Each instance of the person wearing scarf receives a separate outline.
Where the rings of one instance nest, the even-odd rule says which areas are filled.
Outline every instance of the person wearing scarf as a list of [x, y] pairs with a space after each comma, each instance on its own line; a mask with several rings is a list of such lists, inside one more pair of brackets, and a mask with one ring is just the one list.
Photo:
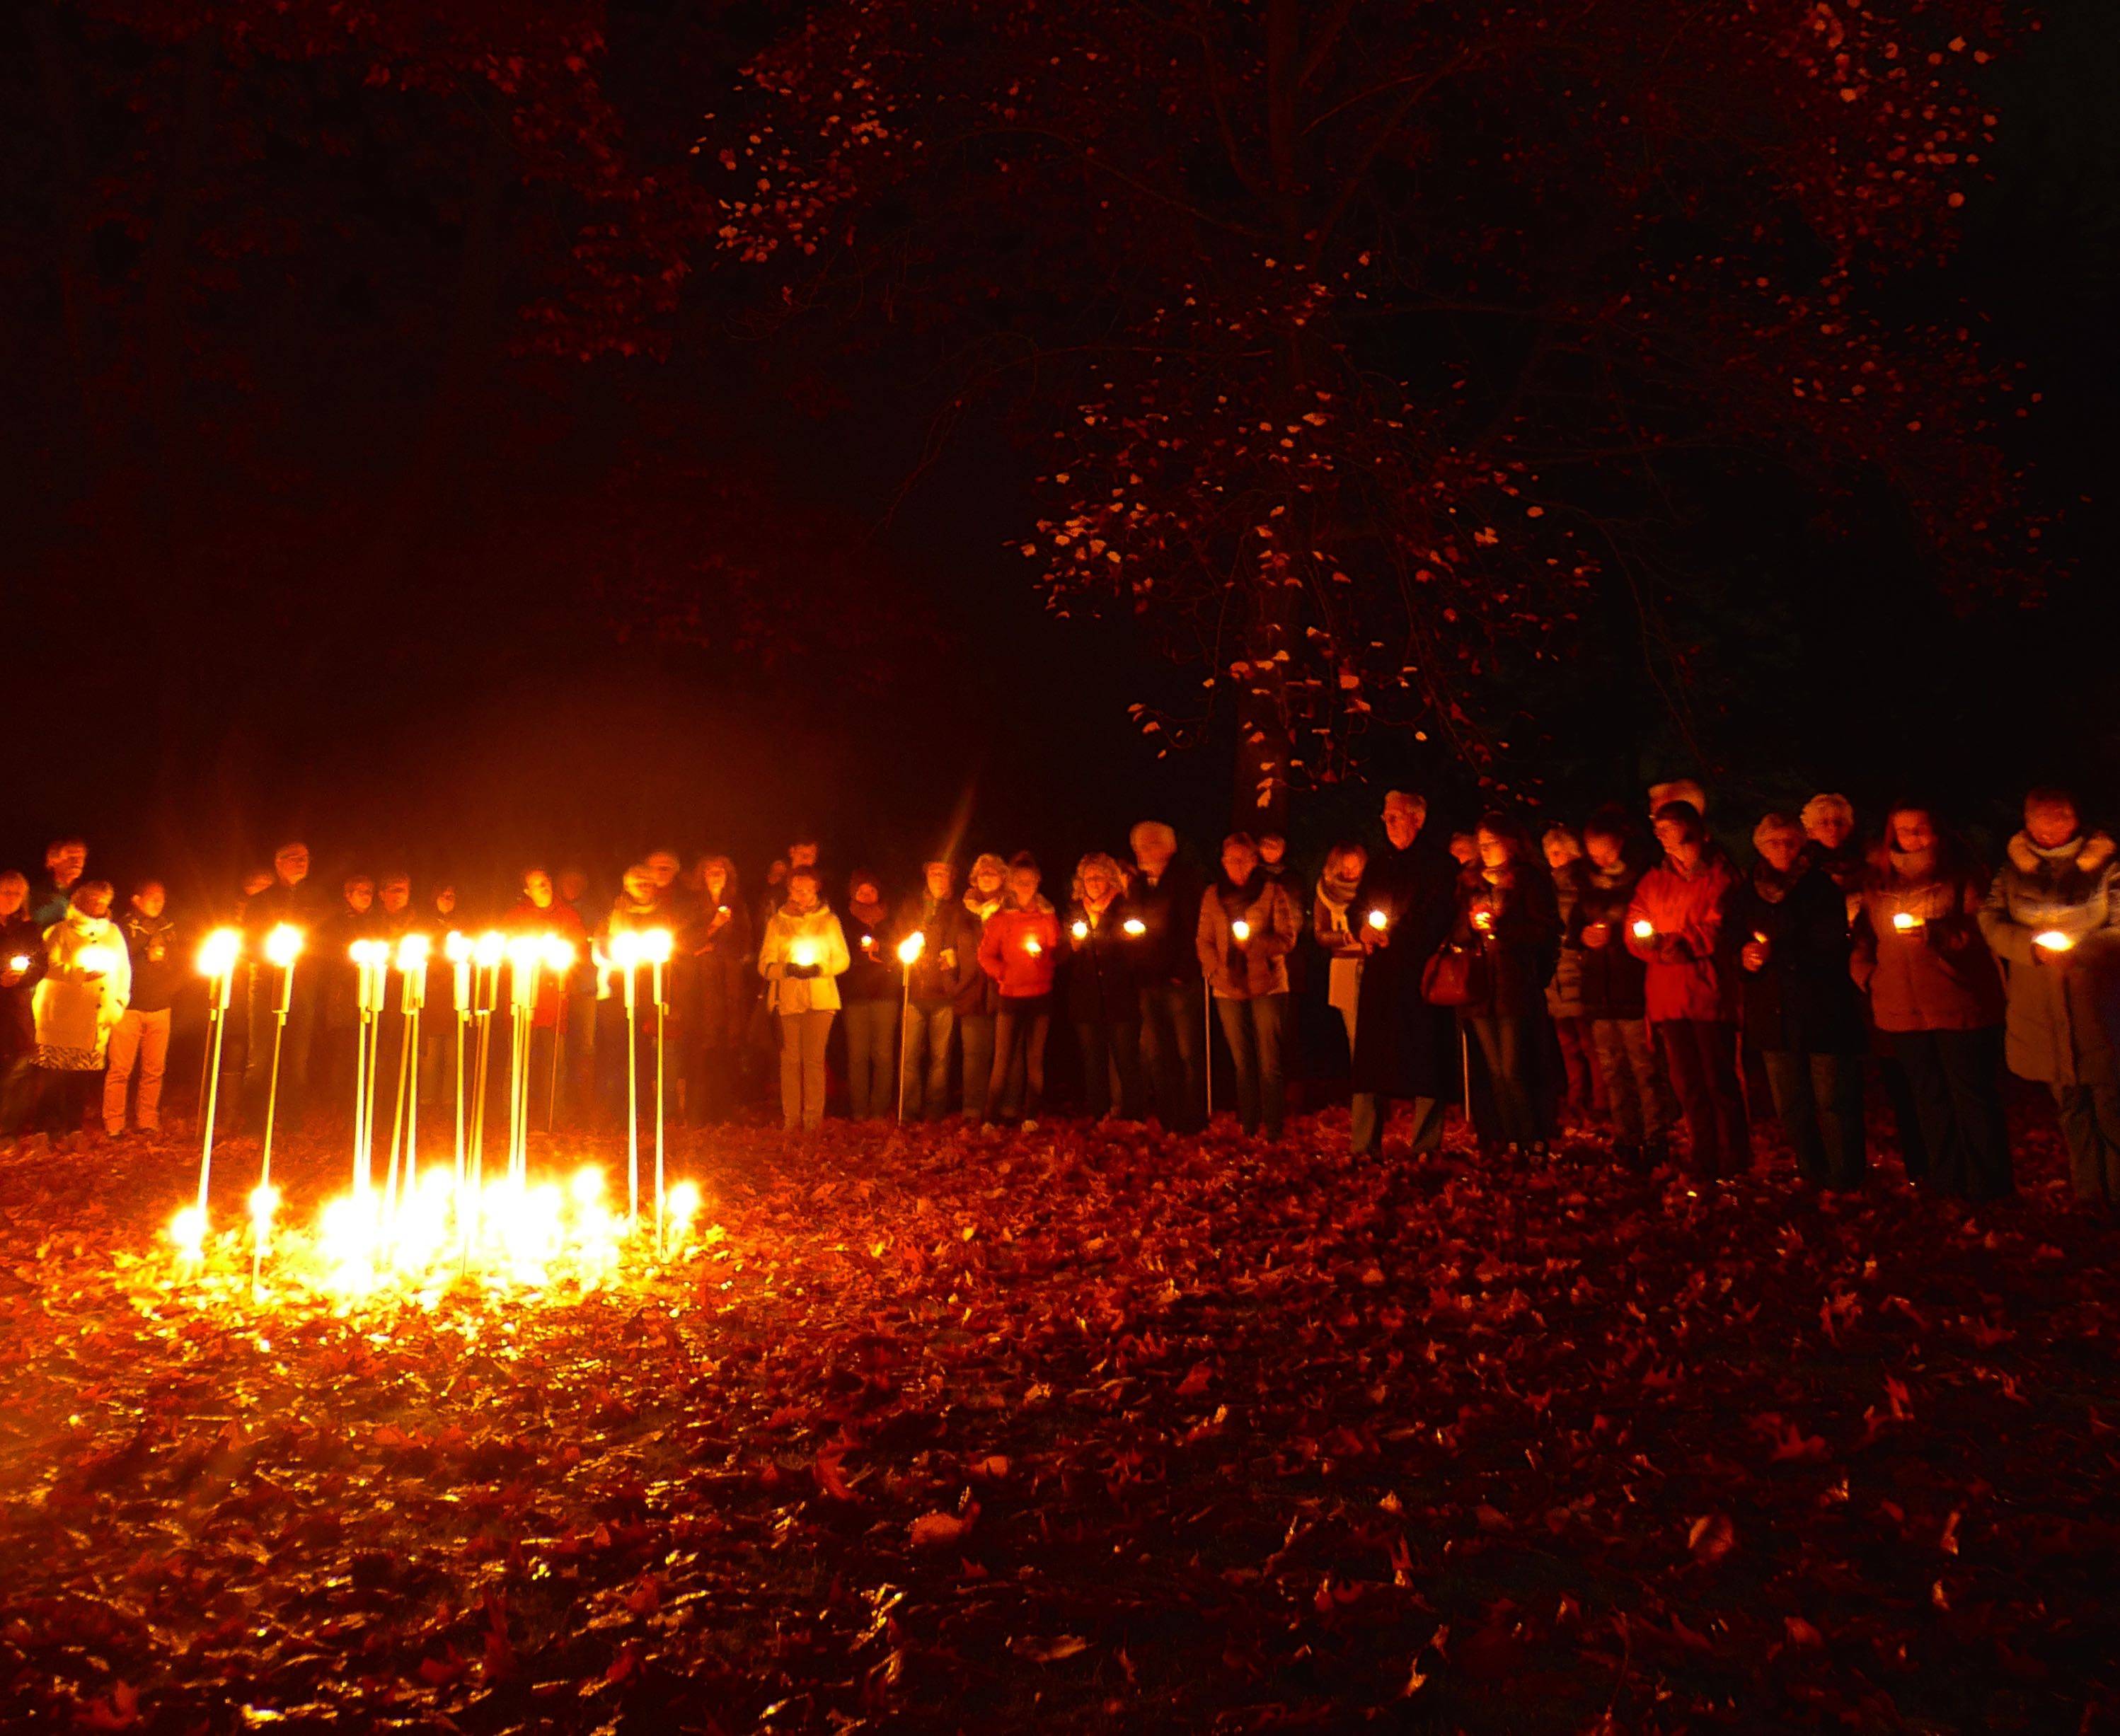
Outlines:
[[821, 900], [816, 869], [797, 865], [788, 871], [786, 900], [766, 925], [757, 964], [780, 1029], [780, 1084], [784, 1131], [814, 1132], [822, 1123], [826, 1092], [825, 1051], [832, 1023], [841, 1003], [838, 981], [852, 963], [839, 918]]
[[874, 875], [859, 870], [850, 878], [847, 923], [852, 963], [840, 985], [845, 1033], [849, 1116], [857, 1121], [887, 1116], [895, 1112], [896, 1028], [901, 1013], [901, 981], [898, 963], [889, 950], [890, 913], [882, 898], [880, 883]]
[[1312, 924], [1313, 939], [1328, 959], [1327, 1004], [1339, 1014], [1346, 1032], [1351, 1061], [1355, 1044], [1360, 982], [1365, 950], [1355, 926], [1362, 919], [1355, 907], [1368, 860], [1367, 850], [1360, 843], [1340, 843], [1331, 848], [1314, 890]]
[[980, 946], [986, 925], [1000, 912], [1007, 897], [1008, 865], [1000, 856], [988, 852], [975, 857], [961, 904], [966, 917], [965, 935], [971, 947], [954, 1004], [960, 1042], [963, 1117], [969, 1125], [979, 1127], [987, 1122], [1000, 996], [998, 985], [980, 964]]
[[1864, 880], [1851, 954], [1851, 973], [1904, 1070], [1929, 1167], [1922, 1179], [1941, 1191], [1978, 1200], [1998, 1197], [2011, 1190], [2011, 1162], [2000, 1084], [2003, 994], [1994, 959], [1977, 926], [1986, 883], [1962, 847], [1941, 833], [1929, 809], [1903, 805], [1888, 815], [1885, 835]]
[[695, 962], [686, 1067], [686, 1116], [693, 1126], [725, 1122], [736, 1112], [739, 1075], [754, 983], [749, 971], [755, 952], [751, 916], [735, 865], [726, 855], [706, 856], [699, 866], [699, 912], [686, 941]]
[[1759, 860], [1733, 902], [1732, 920], [1739, 935], [1743, 1028], [1746, 1043], [1759, 1052], [1779, 1120], [1805, 1178], [1815, 1186], [1844, 1190], [1861, 1186], [1866, 1165], [1862, 1056], [1867, 1044], [1867, 1023], [1848, 971], [1849, 948], [1843, 894], [1806, 846], [1803, 826], [1795, 816], [1778, 813], [1765, 815], [1753, 833]]
[[1256, 843], [1248, 833], [1234, 833], [1224, 840], [1220, 856], [1221, 875], [1203, 896], [1197, 931], [1197, 954], [1234, 1067], [1240, 1126], [1246, 1135], [1280, 1139], [1285, 1118], [1285, 1078], [1281, 1054], [1289, 984], [1285, 959], [1299, 934], [1299, 917], [1285, 883], [1263, 873]]
[[1076, 897], [1067, 913], [1067, 999], [1069, 1018], [1076, 1030], [1082, 1062], [1086, 1111], [1093, 1120], [1103, 1119], [1114, 1111], [1113, 1084], [1117, 1084], [1116, 1112], [1123, 1121], [1138, 1122], [1146, 1112], [1146, 1094], [1140, 1056], [1140, 1002], [1133, 966], [1134, 946], [1124, 927], [1132, 911], [1123, 891], [1123, 875], [1115, 859], [1098, 852], [1081, 857], [1076, 872]]
[[2073, 797], [2067, 791], [2041, 788], [2025, 798], [2024, 829], [2013, 837], [1979, 917], [1980, 926], [2004, 972], [2006, 996], [2006, 1056], [2009, 1070], [2020, 1078], [2048, 1085], [2069, 1154], [2072, 1188], [2078, 1202], [2109, 1210], [2120, 1204], [2120, 866], [2111, 837], [2083, 829]]
[[1683, 1110], [1693, 1172], [1703, 1181], [1741, 1172], [1752, 1163], [1750, 1134], [1737, 1065], [1736, 933], [1727, 918], [1738, 876], [1726, 856], [1709, 841], [1699, 810], [1689, 801], [1672, 799], [1656, 810], [1654, 827], [1665, 860], [1643, 876], [1626, 916], [1625, 945], [1645, 963], [1644, 1000]]

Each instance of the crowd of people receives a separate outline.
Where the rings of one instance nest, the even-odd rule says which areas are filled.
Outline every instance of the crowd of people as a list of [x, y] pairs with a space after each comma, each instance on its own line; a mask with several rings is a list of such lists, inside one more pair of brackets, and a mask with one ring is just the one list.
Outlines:
[[[1242, 1130], [1278, 1140], [1286, 1112], [1292, 971], [1319, 974], [1344, 1036], [1353, 1150], [1375, 1153], [1396, 1103], [1416, 1151], [1439, 1144], [1448, 1107], [1462, 1105], [1483, 1149], [1537, 1155], [1566, 1132], [1602, 1134], [1627, 1165], [1683, 1161], [1704, 1181], [1748, 1167], [1761, 1088], [1805, 1177], [1822, 1188], [1859, 1187], [1867, 1169], [1864, 1094], [1873, 1078], [1889, 1098], [1908, 1177], [1976, 1201], [2012, 1189], [2002, 1071], [2051, 1087], [2079, 1200], [2120, 1204], [2120, 863], [2064, 791], [2037, 789], [1992, 875], [1926, 806], [1897, 805], [1866, 847], [1850, 803], [1830, 793], [1758, 821], [1743, 867], [1711, 837], [1699, 785], [1654, 786], [1644, 825], [1617, 805], [1538, 835], [1503, 812], [1446, 837], [1417, 793], [1387, 795], [1380, 841], [1337, 844], [1306, 885], [1279, 836], [1231, 833], [1203, 874], [1160, 822], [1134, 826], [1127, 856], [1084, 855], [1057, 899], [1031, 855], [930, 861], [904, 897], [870, 871], [827, 878], [814, 839], [795, 842], [749, 898], [730, 858], [653, 852], [626, 871], [608, 907], [591, 908], [586, 875], [531, 867], [496, 927], [566, 940], [574, 962], [540, 986], [525, 1059], [543, 1126], [593, 1127], [625, 1115], [628, 1041], [660, 1053], [677, 1119], [715, 1123], [769, 1097], [777, 1060], [779, 1115], [790, 1131], [821, 1124], [836, 1056], [847, 1115], [1035, 1129], [1048, 1110], [1048, 1045], [1056, 1019], [1076, 1039], [1079, 1113], [1197, 1131], [1211, 1110], [1214, 1031], [1220, 1033]], [[454, 887], [356, 873], [326, 896], [299, 841], [246, 880], [232, 907], [179, 923], [158, 881], [132, 886], [121, 912], [78, 838], [50, 847], [42, 881], [0, 874], [0, 1133], [156, 1130], [174, 1005], [197, 982], [190, 951], [213, 922], [236, 925], [248, 939], [223, 1033], [221, 1099], [255, 1121], [272, 1070], [285, 1124], [351, 1116], [359, 1012], [353, 942], [466, 929]], [[615, 937], [660, 929], [673, 940], [663, 1003], [627, 1020]], [[402, 1051], [422, 1102], [450, 1097], [458, 1050], [449, 1019], [435, 1017]], [[265, 960], [264, 936], [283, 924], [304, 934], [304, 962], [286, 982]]]

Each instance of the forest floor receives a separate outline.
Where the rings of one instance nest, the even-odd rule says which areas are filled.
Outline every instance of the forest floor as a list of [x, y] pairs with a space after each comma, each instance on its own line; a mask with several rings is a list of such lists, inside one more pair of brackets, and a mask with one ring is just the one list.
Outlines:
[[[2070, 1209], [2052, 1135], [2024, 1135], [2019, 1199], [1977, 1211], [1909, 1191], [1889, 1157], [1863, 1196], [1817, 1198], [1780, 1166], [1696, 1193], [1678, 1176], [1632, 1177], [1588, 1144], [1538, 1163], [1348, 1158], [1344, 1116], [1326, 1115], [1272, 1147], [1062, 1125], [1014, 1139], [833, 1126], [807, 1143], [755, 1127], [681, 1136], [672, 1163], [705, 1195], [695, 1230], [666, 1264], [630, 1260], [606, 1283], [337, 1296], [297, 1280], [305, 1238], [290, 1228], [258, 1299], [234, 1234], [187, 1266], [165, 1232], [195, 1186], [197, 1153], [179, 1140], [0, 1153], [0, 1727], [27, 1729], [817, 1730], [2031, 1731], [2120, 1730], [2120, 1288], [2113, 1228]], [[345, 1159], [298, 1141], [278, 1163], [288, 1226], [308, 1224]], [[216, 1211], [240, 1223], [248, 1142], [221, 1149]], [[565, 1156], [625, 1167], [611, 1142], [576, 1141]]]

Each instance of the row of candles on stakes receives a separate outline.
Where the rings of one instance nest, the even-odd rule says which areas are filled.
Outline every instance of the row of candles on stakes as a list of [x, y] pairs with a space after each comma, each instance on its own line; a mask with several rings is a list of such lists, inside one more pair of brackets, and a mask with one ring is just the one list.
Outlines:
[[[473, 1228], [466, 1204], [481, 1197], [493, 1015], [500, 1007], [502, 968], [509, 971], [508, 1006], [511, 1024], [508, 1182], [518, 1194], [527, 1183], [532, 1082], [528, 1054], [541, 977], [560, 977], [574, 965], [575, 948], [559, 935], [510, 936], [495, 931], [475, 937], [452, 931], [442, 945], [452, 968], [456, 1032], [454, 1159], [458, 1215], [467, 1247]], [[418, 1185], [417, 1057], [432, 940], [416, 932], [393, 942], [376, 937], [356, 940], [348, 951], [356, 972], [357, 1028], [352, 1199], [363, 1211], [378, 1205], [386, 1225]], [[639, 1220], [638, 1030], [640, 968], [647, 967], [656, 1019], [654, 1199], [658, 1251], [663, 1247], [665, 1207], [686, 1197], [681, 1218], [696, 1207], [696, 1189], [666, 1190], [664, 1157], [666, 972], [674, 946], [667, 928], [616, 933], [597, 964], [621, 972], [628, 1030], [629, 1226]], [[179, 1214], [171, 1234], [182, 1251], [198, 1258], [206, 1238], [223, 1037], [244, 937], [230, 927], [212, 931], [200, 946], [196, 964], [209, 983], [209, 1037], [198, 1203]], [[299, 929], [280, 924], [263, 939], [264, 960], [280, 972], [258, 1184], [249, 1196], [253, 1230], [253, 1283], [281, 1197], [271, 1173], [281, 1056], [304, 936]], [[386, 1180], [378, 1202], [374, 1181], [376, 1119], [386, 1056], [380, 1020], [388, 1010], [389, 972], [399, 972], [401, 1023]], [[554, 1046], [552, 1089], [556, 1089], [557, 1045]]]

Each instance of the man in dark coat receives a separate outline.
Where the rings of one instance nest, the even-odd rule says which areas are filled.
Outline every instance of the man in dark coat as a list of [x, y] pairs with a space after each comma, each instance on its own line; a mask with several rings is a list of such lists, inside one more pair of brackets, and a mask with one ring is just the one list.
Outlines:
[[1422, 836], [1427, 816], [1426, 801], [1419, 795], [1394, 790], [1385, 796], [1383, 822], [1388, 843], [1370, 857], [1353, 907], [1368, 953], [1360, 982], [1351, 1075], [1351, 1140], [1352, 1151], [1363, 1155], [1378, 1150], [1392, 1098], [1412, 1100], [1412, 1146], [1417, 1152], [1435, 1149], [1441, 1141], [1445, 1101], [1457, 1095], [1453, 1015], [1430, 1005], [1421, 991], [1424, 968], [1448, 935], [1454, 917], [1454, 866], [1444, 850], [1430, 847]]
[[1176, 833], [1161, 822], [1145, 821], [1132, 828], [1129, 837], [1137, 870], [1127, 890], [1131, 920], [1142, 926], [1135, 940], [1134, 974], [1140, 994], [1141, 1060], [1152, 1083], [1158, 1116], [1168, 1131], [1192, 1133], [1204, 1126], [1205, 1053], [1203, 990], [1194, 946], [1203, 894], [1202, 881], [1178, 856]]

